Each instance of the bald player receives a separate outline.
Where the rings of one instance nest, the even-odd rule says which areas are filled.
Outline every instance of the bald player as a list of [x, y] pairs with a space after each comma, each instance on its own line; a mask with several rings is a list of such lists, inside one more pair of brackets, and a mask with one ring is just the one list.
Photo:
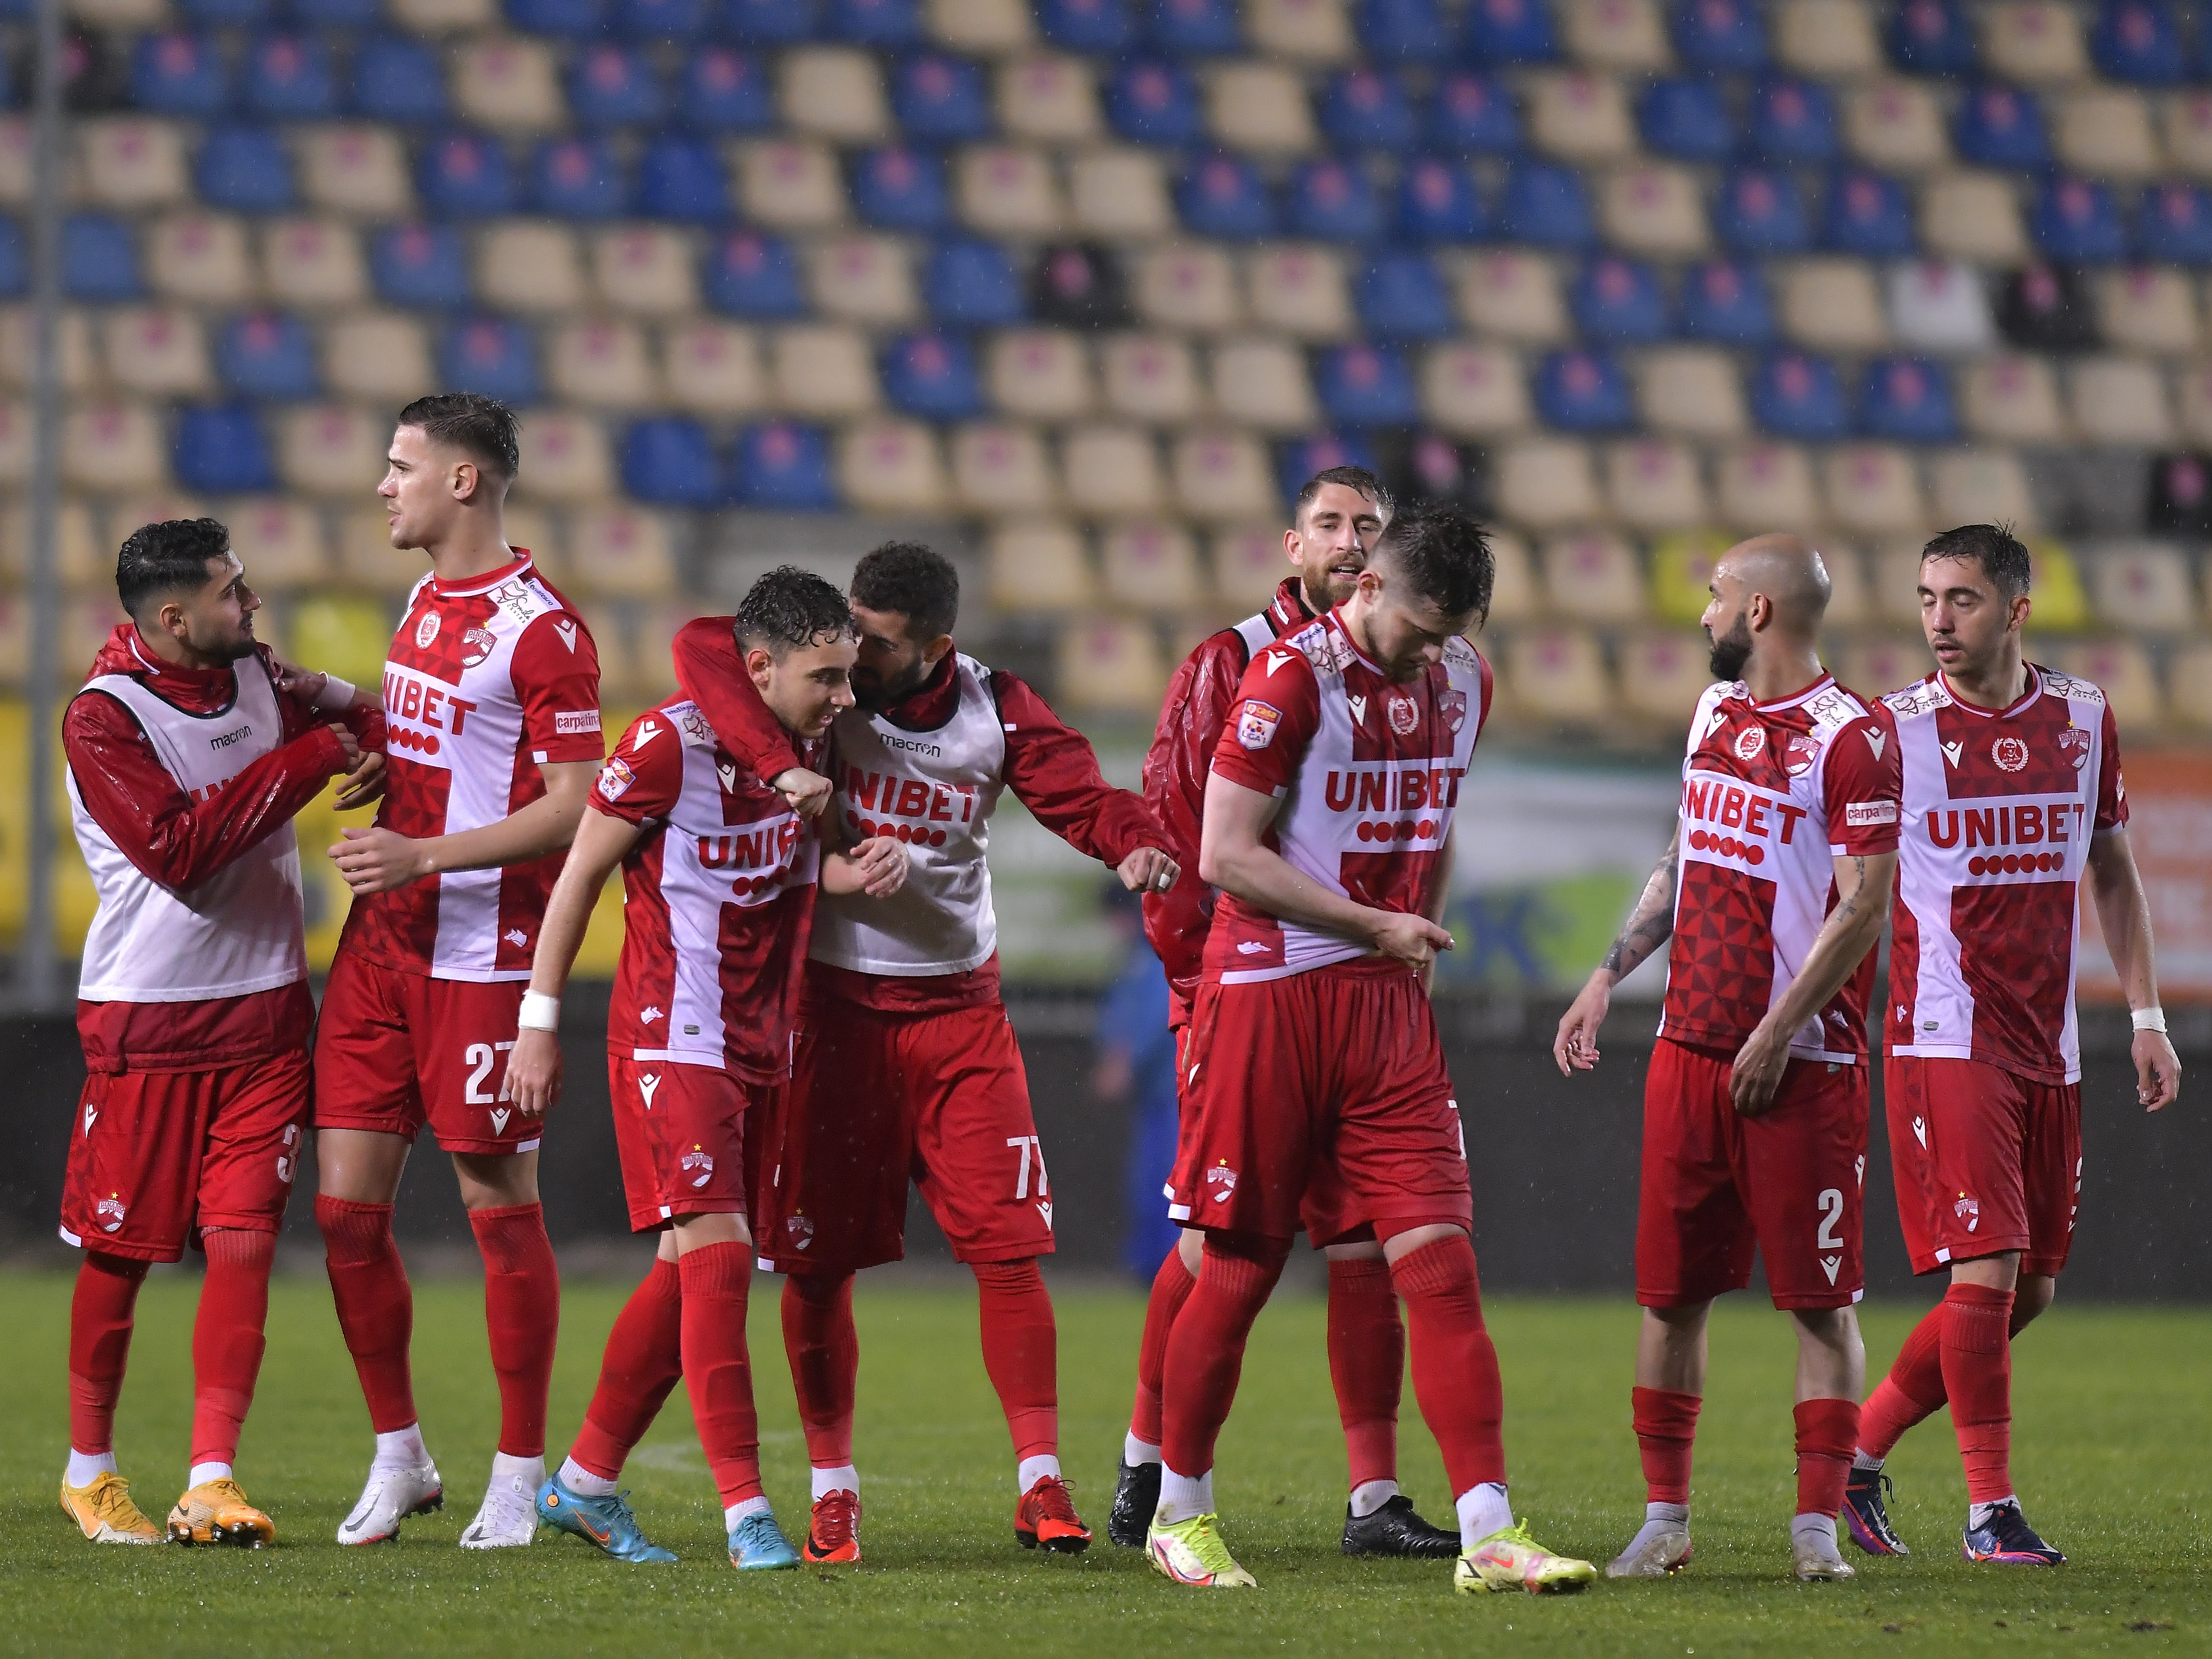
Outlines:
[[1716, 565], [1704, 618], [1717, 683], [1703, 693], [1689, 732], [1676, 833], [1619, 938], [1559, 1024], [1553, 1054], [1564, 1074], [1593, 1068], [1613, 986], [1671, 939], [1663, 1015], [1646, 1079], [1636, 1271], [1641, 1322], [1632, 1411], [1649, 1492], [1645, 1522], [1607, 1571], [1613, 1577], [1661, 1576], [1687, 1564], [1690, 1459], [1705, 1373], [1707, 1314], [1716, 1296], [1747, 1287], [1755, 1246], [1776, 1306], [1791, 1315], [1798, 1341], [1795, 1414], [1798, 1492], [1790, 1538], [1799, 1580], [1847, 1579], [1835, 1528], [1856, 1439], [1864, 1352], [1853, 1309], [1863, 1292], [1861, 1202], [1868, 1123], [1866, 1013], [1877, 940], [1895, 878], [1901, 789], [1899, 744], [1889, 711], [1844, 690], [1821, 666], [1815, 643], [1830, 588], [1819, 554], [1794, 536], [1765, 536], [1732, 547]]

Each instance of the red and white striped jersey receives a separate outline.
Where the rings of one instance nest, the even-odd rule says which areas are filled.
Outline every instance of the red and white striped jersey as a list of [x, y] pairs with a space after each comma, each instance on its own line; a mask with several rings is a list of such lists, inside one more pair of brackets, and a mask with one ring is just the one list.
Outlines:
[[[385, 668], [382, 691], [387, 726], [387, 787], [376, 823], [412, 838], [434, 837], [495, 824], [544, 793], [541, 764], [599, 760], [603, 755], [596, 647], [582, 620], [537, 570], [525, 550], [501, 569], [451, 586], [428, 576], [413, 591]], [[507, 868], [450, 872], [353, 901], [339, 946], [388, 968], [465, 981], [527, 980], [543, 912], [564, 855], [559, 852]]]
[[2097, 685], [2029, 665], [2030, 687], [2020, 701], [2001, 712], [1978, 708], [1953, 696], [1941, 672], [1882, 699], [1898, 728], [1904, 765], [1903, 834], [1893, 930], [1886, 1052], [1904, 1055], [1975, 1059], [2042, 1083], [2075, 1082], [2081, 1073], [2075, 994], [2080, 885], [2092, 836], [2125, 825], [2127, 811], [2113, 714]]
[[[817, 831], [790, 810], [784, 798], [718, 746], [712, 728], [696, 706], [680, 696], [637, 718], [617, 744], [587, 799], [592, 809], [645, 829], [623, 860], [625, 933], [608, 1021], [609, 1049], [631, 1059], [726, 1067], [750, 1083], [772, 1083], [788, 1075], [792, 1022], [811, 930], [819, 866]], [[797, 744], [801, 764], [824, 768], [826, 742]]]
[[[1487, 663], [1462, 639], [1448, 640], [1442, 661], [1410, 683], [1395, 684], [1359, 651], [1334, 611], [1258, 652], [1246, 668], [1212, 769], [1235, 784], [1283, 799], [1267, 840], [1289, 864], [1329, 890], [1369, 907], [1410, 914], [1429, 912], [1466, 769], [1491, 706], [1492, 676]], [[1204, 979], [1229, 985], [1283, 977], [1370, 953], [1363, 943], [1280, 919], [1224, 892], [1216, 909], [1204, 957]]]
[[[1832, 858], [1893, 852], [1899, 842], [1899, 765], [1896, 734], [1885, 708], [1869, 706], [1826, 675], [1802, 692], [1771, 704], [1755, 702], [1742, 683], [1713, 684], [1701, 697], [1689, 733], [1684, 765], [1674, 928], [1660, 1035], [1686, 1043], [1738, 1048], [1795, 982], [1836, 900]], [[1865, 1015], [1875, 967], [1872, 951], [1827, 1006], [1792, 1037], [1790, 1053], [1806, 1058], [1856, 1064], [1867, 1055]]]

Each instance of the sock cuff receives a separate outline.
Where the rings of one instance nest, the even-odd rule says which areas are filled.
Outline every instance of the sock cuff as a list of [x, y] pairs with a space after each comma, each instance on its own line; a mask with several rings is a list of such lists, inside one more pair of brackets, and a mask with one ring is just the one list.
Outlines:
[[541, 1245], [550, 1255], [550, 1241], [544, 1227], [542, 1203], [468, 1211], [469, 1221], [489, 1272], [510, 1273], [524, 1269]]
[[653, 1266], [643, 1284], [672, 1300], [680, 1297], [681, 1273], [679, 1262], [655, 1255]]
[[1693, 1437], [1703, 1400], [1698, 1394], [1637, 1386], [1632, 1391], [1633, 1431], [1640, 1437], [1686, 1440]]
[[210, 1267], [219, 1266], [252, 1268], [267, 1266], [272, 1261], [276, 1241], [274, 1231], [226, 1227], [203, 1233], [200, 1244]]
[[1359, 1295], [1395, 1295], [1389, 1262], [1378, 1256], [1328, 1260], [1328, 1289], [1332, 1295], [1341, 1292]]
[[1471, 1241], [1462, 1233], [1437, 1240], [1403, 1255], [1389, 1265], [1393, 1282], [1400, 1292], [1407, 1296], [1447, 1292], [1464, 1289], [1479, 1291], [1477, 1267]]
[[1796, 1449], [1800, 1454], [1847, 1459], [1856, 1451], [1861, 1411], [1856, 1401], [1822, 1397], [1801, 1402], [1795, 1407]]
[[684, 1295], [740, 1296], [749, 1285], [753, 1255], [751, 1246], [733, 1241], [708, 1245], [683, 1254], [678, 1261]]
[[1267, 1238], [1255, 1243], [1245, 1241], [1224, 1243], [1210, 1234], [1206, 1241], [1200, 1280], [1236, 1296], [1265, 1297], [1272, 1290], [1287, 1258], [1290, 1241]]
[[1033, 1256], [1003, 1261], [969, 1263], [981, 1294], [1024, 1294], [1044, 1287], [1037, 1260]]
[[1944, 1301], [1949, 1306], [1975, 1310], [2002, 1313], [2008, 1318], [2014, 1299], [2014, 1291], [1966, 1282], [1954, 1282], [1947, 1290]]
[[1945, 1347], [1986, 1358], [2002, 1355], [2007, 1351], [2013, 1293], [1984, 1286], [1967, 1284], [1953, 1285], [1945, 1296]]
[[315, 1218], [331, 1260], [341, 1265], [355, 1265], [377, 1260], [393, 1246], [392, 1223], [394, 1206], [392, 1203], [374, 1204], [343, 1200], [318, 1194], [314, 1204]]

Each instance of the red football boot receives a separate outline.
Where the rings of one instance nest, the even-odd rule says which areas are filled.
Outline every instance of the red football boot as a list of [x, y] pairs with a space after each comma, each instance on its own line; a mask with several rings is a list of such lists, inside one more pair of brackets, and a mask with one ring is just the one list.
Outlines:
[[1017, 1540], [1024, 1548], [1042, 1548], [1060, 1553], [1077, 1553], [1086, 1548], [1092, 1536], [1078, 1516], [1065, 1482], [1056, 1477], [1041, 1475], [1018, 1503], [1014, 1525]]
[[801, 1550], [802, 1559], [811, 1564], [857, 1564], [862, 1558], [858, 1535], [861, 1505], [856, 1492], [836, 1487], [814, 1501], [808, 1534]]

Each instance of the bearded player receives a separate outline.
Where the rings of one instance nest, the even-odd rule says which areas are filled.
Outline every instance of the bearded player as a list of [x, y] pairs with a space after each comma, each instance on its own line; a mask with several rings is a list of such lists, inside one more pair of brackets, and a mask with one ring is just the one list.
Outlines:
[[179, 1261], [188, 1243], [207, 1260], [193, 1338], [194, 1385], [190, 1477], [167, 1522], [167, 1536], [181, 1543], [271, 1543], [274, 1523], [246, 1498], [233, 1467], [264, 1352], [269, 1273], [307, 1120], [311, 1024], [301, 881], [292, 818], [334, 776], [349, 776], [342, 805], [374, 799], [380, 771], [381, 713], [342, 682], [290, 673], [254, 635], [258, 600], [221, 523], [205, 519], [145, 525], [121, 544], [115, 580], [129, 622], [116, 626], [63, 720], [75, 830], [100, 901], [82, 954], [77, 1020], [88, 1074], [69, 1146], [61, 1237], [83, 1252], [70, 1313], [70, 1453], [60, 1493], [62, 1506], [93, 1542], [154, 1544], [164, 1535], [130, 1498], [111, 1439], [139, 1289], [152, 1262]]
[[1593, 1067], [1613, 985], [1671, 939], [1664, 1011], [1646, 1078], [1636, 1273], [1643, 1317], [1632, 1407], [1647, 1483], [1646, 1519], [1607, 1576], [1664, 1576], [1690, 1560], [1689, 1484], [1692, 1443], [1705, 1385], [1708, 1314], [1715, 1297], [1747, 1285], [1754, 1247], [1763, 1261], [1774, 1305], [1790, 1314], [1798, 1346], [1795, 1413], [1798, 1493], [1790, 1532], [1796, 1577], [1818, 1582], [1853, 1577], [1838, 1553], [1835, 1525], [1857, 1424], [1864, 1357], [1853, 1306], [1863, 1293], [1862, 1200], [1869, 1093], [1865, 1018], [1877, 940], [1896, 869], [1899, 747], [1888, 714], [1840, 687], [1820, 664], [1816, 641], [1831, 588], [1819, 554], [1796, 537], [1772, 534], [1736, 544], [1716, 563], [1705, 618], [1714, 675], [1691, 724], [1676, 834], [1619, 939], [1561, 1021], [1553, 1053], [1565, 1075]]
[[1186, 1108], [1197, 1120], [1178, 1154], [1170, 1214], [1206, 1231], [1200, 1279], [1172, 1328], [1164, 1366], [1161, 1495], [1146, 1542], [1152, 1565], [1175, 1582], [1198, 1587], [1251, 1586], [1221, 1535], [1212, 1493], [1214, 1444], [1232, 1403], [1247, 1335], [1279, 1274], [1311, 1193], [1344, 1224], [1371, 1226], [1407, 1310], [1412, 1371], [1421, 1412], [1442, 1448], [1464, 1540], [1454, 1580], [1461, 1591], [1578, 1588], [1595, 1570], [1542, 1550], [1514, 1522], [1507, 1504], [1498, 1358], [1482, 1322], [1471, 1234], [1472, 1205], [1461, 1124], [1427, 994], [1426, 975], [1451, 937], [1437, 922], [1449, 890], [1452, 821], [1460, 787], [1491, 700], [1488, 666], [1459, 635], [1486, 613], [1495, 567], [1480, 526], [1452, 508], [1416, 507], [1389, 520], [1346, 603], [1253, 657], [1206, 786], [1200, 875], [1221, 891], [1185, 1047]]
[[[1284, 548], [1297, 573], [1281, 582], [1266, 610], [1201, 641], [1171, 678], [1143, 775], [1146, 798], [1174, 839], [1169, 849], [1186, 868], [1195, 864], [1208, 771], [1251, 654], [1348, 599], [1390, 507], [1380, 481], [1364, 469], [1346, 465], [1320, 472], [1298, 492]], [[1328, 1349], [1347, 1450], [1349, 1492], [1342, 1552], [1449, 1559], [1460, 1552], [1456, 1535], [1427, 1523], [1396, 1487], [1395, 1437], [1404, 1364], [1404, 1333], [1383, 1251], [1364, 1226], [1347, 1242], [1328, 1243], [1341, 1231], [1329, 1219], [1307, 1213], [1307, 1231], [1328, 1255]], [[1152, 1286], [1140, 1344], [1134, 1405], [1120, 1463], [1107, 1533], [1115, 1544], [1141, 1548], [1158, 1498], [1162, 1431], [1160, 1381], [1173, 1321], [1197, 1282], [1202, 1233], [1189, 1228], [1163, 1261]], [[1143, 900], [1147, 936], [1170, 972], [1171, 1031], [1181, 1051], [1217, 898], [1203, 882], [1185, 881]]]
[[[986, 667], [954, 647], [959, 583], [951, 562], [925, 546], [895, 543], [873, 550], [856, 565], [849, 593], [860, 640], [852, 682], [859, 707], [836, 721], [836, 811], [849, 838], [892, 837], [909, 848], [914, 868], [902, 892], [885, 901], [825, 895], [818, 904], [800, 1013], [794, 1077], [780, 1133], [763, 1144], [757, 1246], [763, 1261], [787, 1274], [782, 1304], [787, 1349], [809, 1447], [815, 1503], [804, 1554], [811, 1561], [858, 1561], [860, 1504], [851, 1437], [859, 1353], [850, 1303], [855, 1271], [901, 1257], [908, 1178], [916, 1182], [955, 1253], [977, 1278], [983, 1358], [1006, 1416], [1017, 1460], [1016, 1539], [1024, 1547], [1078, 1552], [1089, 1543], [1057, 1462], [1056, 1328], [1036, 1259], [1053, 1249], [1051, 1191], [1019, 1051], [1001, 999], [987, 848], [989, 816], [1006, 789], [1079, 851], [1113, 866], [1131, 891], [1171, 885], [1177, 872], [1163, 829], [1139, 796], [1108, 787], [1088, 744], [1018, 678]], [[727, 628], [707, 620], [690, 624], [677, 638], [678, 673], [728, 747], [763, 777], [778, 778], [796, 758], [781, 730], [763, 731], [759, 701], [732, 671]]]
[[506, 543], [501, 506], [519, 465], [514, 419], [502, 405], [471, 393], [421, 398], [401, 411], [381, 486], [394, 547], [423, 549], [432, 569], [411, 592], [385, 671], [382, 698], [390, 733], [389, 787], [374, 827], [349, 830], [331, 854], [354, 896], [325, 992], [315, 1053], [319, 1221], [339, 1322], [368, 1404], [377, 1449], [362, 1496], [337, 1533], [340, 1543], [361, 1545], [394, 1536], [404, 1517], [442, 1506], [442, 1482], [418, 1425], [409, 1361], [412, 1294], [392, 1232], [392, 1207], [413, 1139], [427, 1124], [452, 1162], [483, 1261], [489, 1351], [501, 1398], [498, 1447], [483, 1506], [459, 1540], [469, 1549], [526, 1545], [532, 1539], [559, 1304], [558, 1279], [536, 1186], [541, 1121], [518, 1112], [504, 1076], [544, 908], [602, 755], [596, 651], [589, 631], [523, 550]]
[[2099, 687], [2024, 661], [2021, 633], [2031, 610], [2029, 553], [2005, 530], [1981, 524], [1948, 531], [1926, 544], [1917, 587], [1923, 630], [1938, 667], [1925, 680], [1883, 699], [1897, 724], [1903, 760], [1904, 817], [1886, 1018], [1885, 1093], [1901, 1225], [1916, 1273], [1949, 1272], [1947, 1294], [1915, 1329], [1864, 1409], [1845, 1511], [1855, 1540], [1874, 1553], [1907, 1553], [1887, 1520], [1882, 1462], [1910, 1426], [1949, 1403], [1968, 1484], [1963, 1553], [1969, 1562], [2055, 1566], [2065, 1559], [2026, 1522], [2009, 1473], [2011, 1338], [2050, 1305], [2070, 1246], [2081, 1181], [2080, 1058], [2074, 991], [2083, 875], [2132, 1018], [2139, 1103], [2155, 1112], [2178, 1097], [2180, 1070], [2159, 1005], [2149, 908], [2126, 835], [2127, 810], [2113, 713]]

